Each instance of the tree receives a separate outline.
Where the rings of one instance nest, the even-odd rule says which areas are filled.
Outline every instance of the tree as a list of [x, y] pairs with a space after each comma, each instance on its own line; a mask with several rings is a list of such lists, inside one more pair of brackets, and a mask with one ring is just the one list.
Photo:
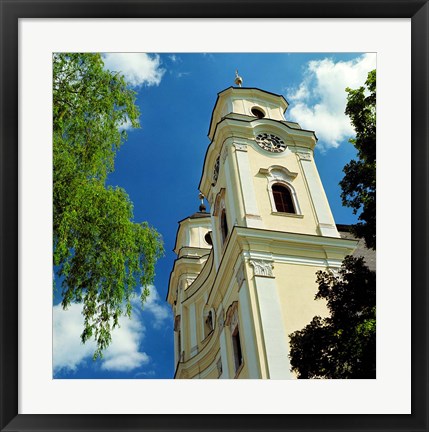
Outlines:
[[111, 331], [118, 326], [121, 314], [131, 317], [131, 300], [138, 286], [146, 287], [141, 295], [142, 304], [149, 294], [148, 285], [153, 282], [155, 262], [163, 253], [162, 239], [155, 229], [144, 223], [133, 222], [133, 206], [126, 192], [118, 187], [106, 186], [107, 175], [113, 171], [115, 155], [126, 138], [126, 132], [120, 128], [128, 121], [134, 127], [138, 127], [139, 111], [135, 104], [135, 93], [127, 87], [124, 77], [104, 69], [100, 54], [78, 54], [55, 54], [53, 58], [53, 261], [56, 274], [61, 282], [62, 305], [65, 310], [72, 302], [83, 303], [84, 328], [81, 337], [83, 344], [93, 336], [97, 345], [94, 358], [102, 356], [102, 352], [111, 343]]
[[346, 164], [343, 170], [345, 175], [340, 184], [342, 191], [341, 197], [344, 205], [352, 208], [355, 214], [361, 210], [357, 224], [353, 226], [353, 233], [359, 238], [363, 238], [368, 248], [376, 249], [376, 129], [376, 71], [372, 70], [368, 75], [365, 85], [355, 90], [347, 88], [347, 103], [345, 113], [349, 116], [356, 133], [356, 138], [348, 140], [356, 147], [358, 159]]
[[319, 286], [315, 299], [325, 299], [330, 313], [330, 317], [324, 318], [317, 316], [302, 330], [296, 331], [290, 335], [290, 357], [292, 370], [298, 373], [298, 378], [330, 378], [335, 379], [358, 378], [376, 378], [376, 310], [375, 306], [376, 290], [376, 274], [365, 265], [363, 258], [356, 258], [347, 256], [337, 276], [328, 271], [317, 271], [317, 282]]

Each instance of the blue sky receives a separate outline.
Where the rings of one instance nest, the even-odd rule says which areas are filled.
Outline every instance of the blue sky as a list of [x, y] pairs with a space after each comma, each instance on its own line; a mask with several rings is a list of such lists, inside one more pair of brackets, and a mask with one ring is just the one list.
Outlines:
[[336, 222], [346, 224], [354, 223], [356, 219], [350, 209], [342, 207], [338, 183], [342, 177], [342, 167], [355, 156], [354, 148], [347, 140], [354, 135], [349, 120], [344, 114], [346, 99], [345, 87], [356, 88], [364, 83], [368, 71], [375, 68], [375, 54], [351, 53], [302, 53], [256, 54], [218, 53], [192, 54], [185, 53], [145, 54], [115, 54], [103, 54], [106, 68], [123, 73], [137, 93], [137, 103], [141, 112], [141, 129], [128, 130], [128, 139], [118, 153], [114, 173], [109, 176], [108, 183], [125, 189], [133, 202], [135, 222], [147, 221], [163, 235], [166, 253], [156, 266], [156, 276], [149, 300], [142, 311], [137, 301], [132, 320], [122, 317], [121, 328], [113, 331], [113, 341], [102, 360], [93, 361], [94, 344], [88, 342], [85, 346], [80, 343], [83, 319], [80, 305], [72, 305], [68, 311], [61, 310], [59, 296], [54, 297], [53, 322], [53, 354], [54, 378], [76, 379], [83, 378], [132, 378], [137, 379], [160, 378], [172, 378], [174, 374], [173, 325], [170, 307], [165, 301], [170, 273], [175, 257], [173, 250], [178, 221], [198, 210], [198, 187], [205, 153], [209, 142], [207, 136], [211, 114], [218, 92], [234, 84], [235, 69], [243, 76], [243, 87], [255, 87], [285, 96], [290, 105], [285, 115], [287, 120], [296, 121], [305, 129], [314, 130], [319, 139], [315, 152], [315, 158]]

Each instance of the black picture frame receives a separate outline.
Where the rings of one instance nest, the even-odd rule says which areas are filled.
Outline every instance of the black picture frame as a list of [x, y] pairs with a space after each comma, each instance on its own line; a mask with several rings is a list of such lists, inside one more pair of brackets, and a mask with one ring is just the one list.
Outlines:
[[[0, 431], [38, 431], [47, 430], [89, 431], [98, 430], [111, 431], [138, 430], [151, 431], [196, 430], [219, 431], [245, 430], [260, 431], [280, 430], [291, 431], [428, 431], [428, 425], [428, 298], [427, 294], [428, 196], [428, 146], [429, 92], [428, 88], [429, 40], [429, 6], [426, 0], [303, 0], [202, 1], [198, 0], [98, 0], [41, 1], [0, 0], [1, 28], [0, 54], [1, 68], [1, 96], [0, 189], [1, 208], [0, 221], [0, 284], [1, 354]], [[368, 415], [152, 415], [18, 415], [18, 223], [19, 219], [18, 206], [19, 177], [18, 164], [18, 19], [23, 18], [138, 18], [171, 18], [411, 18], [412, 26], [412, 338], [412, 415]]]

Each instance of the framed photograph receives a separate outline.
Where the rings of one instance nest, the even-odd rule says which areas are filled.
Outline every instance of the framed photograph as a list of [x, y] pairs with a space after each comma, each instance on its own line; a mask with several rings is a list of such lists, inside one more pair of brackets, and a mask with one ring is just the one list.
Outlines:
[[[1, 28], [1, 250], [1, 365], [0, 430], [71, 430], [321, 430], [428, 430], [427, 288], [428, 104], [429, 6], [427, 1], [322, 1], [282, 2], [156, 1], [20, 2], [0, 0]], [[79, 283], [79, 275], [67, 279], [67, 265], [60, 278], [52, 275], [53, 184], [58, 180], [51, 170], [57, 141], [56, 125], [68, 116], [66, 107], [52, 122], [53, 107], [58, 107], [55, 83], [67, 74], [60, 68], [71, 59], [58, 53], [89, 53], [88, 64], [96, 69], [98, 58], [113, 71], [130, 66], [125, 74], [135, 91], [142, 116], [142, 135], [128, 130], [134, 121], [132, 110], [115, 121], [113, 129], [128, 132], [129, 153], [122, 153], [113, 182], [129, 191], [138, 221], [141, 195], [151, 224], [157, 221], [165, 235], [168, 260], [158, 268], [144, 311], [151, 319], [121, 325], [116, 343], [97, 364], [90, 359], [108, 338], [83, 346], [75, 336], [84, 328], [78, 290], [73, 290], [65, 322], [58, 287]], [[333, 378], [278, 362], [278, 358], [293, 358], [279, 339], [279, 328], [290, 336], [308, 322], [318, 309], [295, 314], [293, 303], [303, 292], [280, 298], [281, 308], [274, 308], [275, 279], [303, 281], [320, 266], [336, 277], [343, 258], [357, 244], [342, 218], [338, 174], [352, 154], [332, 151], [348, 140], [350, 126], [340, 122], [347, 93], [367, 81], [366, 97], [370, 91], [370, 71], [377, 69], [377, 257], [365, 255], [377, 272], [377, 321], [376, 368], [350, 379], [292, 379], [288, 378]], [[183, 279], [181, 272], [195, 272], [195, 250], [202, 252], [197, 258], [232, 277], [222, 294], [229, 302], [215, 303], [215, 290], [198, 294], [209, 276]], [[251, 180], [245, 176], [259, 163], [255, 182], [262, 192], [243, 193], [241, 210], [224, 188]], [[257, 244], [261, 227], [270, 232], [273, 249], [250, 249], [240, 263], [227, 242]], [[289, 243], [311, 244], [313, 252], [285, 260], [284, 235]], [[317, 227], [307, 227], [305, 192], [309, 195]], [[188, 296], [202, 299], [179, 309], [181, 283]], [[97, 197], [88, 197], [77, 204], [87, 207], [86, 219], [92, 217]], [[258, 308], [256, 324], [244, 326], [253, 317], [245, 309]], [[190, 260], [183, 270], [175, 264], [176, 255]], [[211, 360], [195, 360], [203, 350], [212, 350]], [[134, 171], [150, 183], [126, 179]], [[223, 135], [227, 129], [237, 138], [231, 145]], [[257, 324], [261, 329], [264, 351], [259, 351]], [[201, 324], [187, 334], [188, 320]], [[210, 144], [193, 149], [200, 137]], [[53, 255], [57, 271], [65, 261]], [[264, 192], [267, 206], [255, 203]], [[318, 262], [318, 248], [328, 254]], [[195, 210], [187, 204], [195, 194]], [[287, 156], [294, 162], [283, 169]], [[207, 124], [208, 139], [200, 133]], [[85, 325], [89, 336], [96, 329]], [[317, 141], [319, 156], [312, 154]], [[317, 162], [322, 182], [313, 166]], [[91, 265], [100, 262], [97, 252]], [[295, 271], [298, 264], [308, 272]]]

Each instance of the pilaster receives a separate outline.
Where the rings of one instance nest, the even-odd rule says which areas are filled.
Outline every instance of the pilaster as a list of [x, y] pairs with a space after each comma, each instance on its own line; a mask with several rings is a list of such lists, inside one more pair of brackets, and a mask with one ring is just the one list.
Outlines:
[[268, 371], [268, 378], [275, 379], [289, 379], [293, 377], [290, 371], [290, 365], [288, 355], [288, 346], [280, 304], [280, 300], [277, 292], [276, 281], [273, 274], [273, 266], [271, 261], [258, 259], [258, 260], [251, 259], [250, 262], [254, 269], [254, 277], [253, 279], [257, 296], [263, 337]]
[[297, 151], [296, 154], [301, 165], [307, 185], [309, 194], [312, 202], [318, 224], [319, 235], [331, 237], [340, 237], [335, 224], [328, 201], [315, 164], [311, 152], [307, 151]]
[[244, 211], [244, 218], [246, 226], [249, 227], [261, 228], [263, 226], [256, 199], [253, 182], [253, 177], [251, 173], [247, 150], [247, 145], [243, 143], [234, 143], [235, 154], [237, 165], [238, 174]]

